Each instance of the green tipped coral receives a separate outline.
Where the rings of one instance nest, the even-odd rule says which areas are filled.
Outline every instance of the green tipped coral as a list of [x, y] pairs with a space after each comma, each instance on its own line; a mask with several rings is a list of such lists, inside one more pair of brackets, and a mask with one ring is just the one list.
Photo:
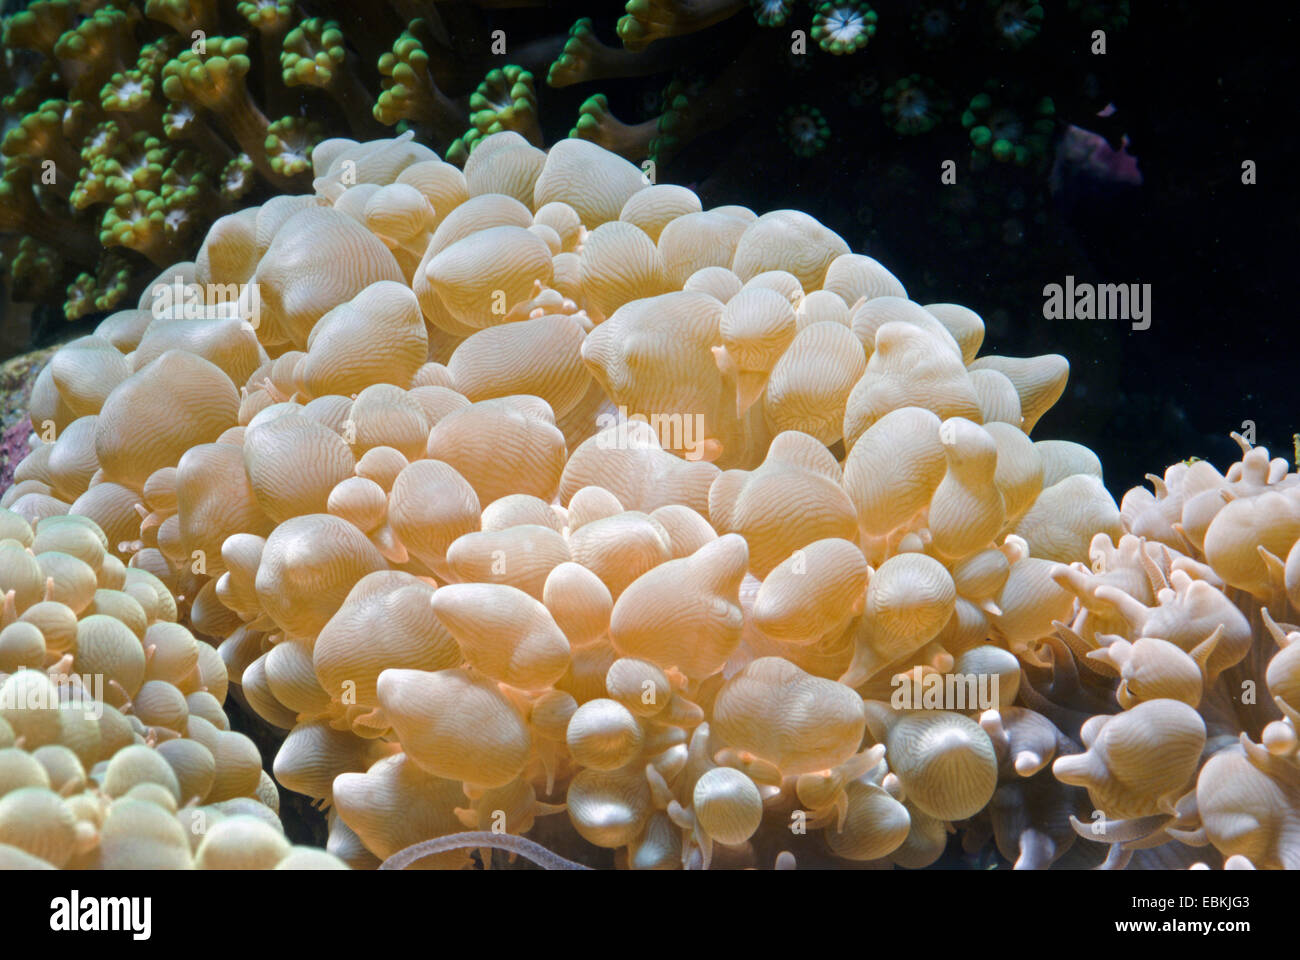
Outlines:
[[101, 259], [98, 267], [94, 273], [82, 272], [67, 289], [64, 311], [66, 317], [70, 322], [92, 313], [113, 310], [122, 304], [130, 290], [131, 267], [122, 256], [109, 252]]
[[779, 119], [779, 131], [782, 139], [796, 156], [807, 158], [817, 155], [824, 150], [830, 139], [830, 128], [822, 112], [815, 107], [806, 104], [787, 108]]
[[251, 158], [241, 152], [225, 164], [218, 178], [220, 197], [227, 202], [237, 201], [248, 195], [254, 187], [256, 182], [255, 170]]
[[490, 71], [469, 99], [471, 124], [485, 135], [508, 130], [519, 133], [535, 145], [542, 145], [541, 132], [537, 111], [537, 99], [533, 75], [520, 66], [508, 65], [502, 68]]
[[390, 51], [381, 56], [378, 63], [383, 87], [373, 109], [374, 118], [384, 125], [390, 126], [405, 120], [425, 127], [448, 140], [455, 136], [462, 124], [461, 113], [438, 86], [433, 76], [429, 54], [426, 50], [424, 36], [428, 27], [423, 20], [416, 20], [397, 40]]
[[[81, 316], [114, 295], [125, 263], [131, 284], [141, 283], [153, 269], [150, 257], [186, 258], [194, 255], [195, 231], [268, 187], [291, 193], [305, 188], [311, 176], [311, 153], [332, 113], [317, 89], [336, 102], [348, 128], [364, 136], [378, 135], [371, 94], [363, 86], [336, 22], [303, 17], [293, 0], [253, 0], [225, 5], [216, 0], [36, 0], [0, 22], [0, 105], [4, 106], [5, 212], [0, 219], [0, 272], [9, 274], [8, 295], [23, 297], [70, 287], [69, 316]], [[469, 111], [447, 100], [448, 129], [462, 130]], [[108, 253], [114, 251], [111, 266], [96, 266]], [[426, 36], [416, 23], [413, 36]]]
[[507, 65], [490, 71], [469, 98], [471, 128], [453, 141], [446, 153], [447, 162], [463, 165], [479, 141], [490, 134], [505, 131], [517, 132], [535, 145], [542, 145], [542, 136], [537, 110], [537, 99], [534, 78], [530, 72], [517, 65]]
[[759, 25], [765, 27], [776, 27], [784, 25], [791, 12], [793, 5], [792, 0], [750, 0], [754, 18]]
[[162, 86], [164, 94], [169, 100], [188, 103], [211, 111], [236, 122], [235, 134], [238, 139], [249, 122], [242, 115], [250, 105], [244, 81], [251, 66], [247, 55], [248, 41], [242, 37], [210, 37], [200, 50], [188, 49], [169, 61], [163, 69]]
[[0, 152], [7, 158], [39, 168], [52, 161], [62, 180], [76, 173], [79, 158], [77, 152], [64, 136], [63, 123], [67, 105], [66, 101], [50, 100], [44, 102], [39, 109], [24, 116], [20, 122], [9, 130], [0, 144]]
[[851, 54], [865, 47], [876, 32], [878, 15], [869, 5], [861, 0], [827, 0], [818, 6], [812, 23], [811, 36], [824, 51], [836, 55]]
[[100, 91], [99, 98], [102, 109], [107, 112], [135, 112], [156, 104], [155, 96], [156, 78], [145, 71], [134, 69], [114, 74]]
[[1020, 109], [994, 96], [1000, 85], [990, 83], [990, 92], [983, 92], [973, 97], [962, 117], [962, 125], [968, 132], [973, 149], [971, 158], [977, 167], [986, 164], [990, 159], [999, 163], [1010, 163], [1021, 167], [1044, 161], [1055, 126], [1055, 109], [1052, 99], [1045, 97], [1039, 98], [1030, 109]]
[[197, 29], [209, 34], [215, 29], [218, 11], [216, 0], [146, 0], [144, 11], [146, 17], [162, 22], [179, 34], [188, 37]]
[[31, 237], [23, 237], [9, 267], [9, 272], [13, 278], [15, 295], [21, 300], [38, 300], [43, 298], [56, 287], [63, 265], [62, 260], [54, 246], [42, 243]]
[[124, 71], [137, 53], [132, 33], [132, 18], [120, 10], [109, 8], [95, 11], [92, 15], [72, 29], [63, 34], [53, 48], [53, 56], [58, 60], [63, 80], [72, 94], [77, 98], [94, 95], [112, 74]]
[[653, 119], [640, 124], [625, 124], [611, 113], [606, 95], [596, 93], [581, 104], [577, 124], [570, 132], [570, 136], [591, 141], [635, 163], [639, 163], [651, 155], [650, 145], [658, 131], [658, 119]]
[[346, 58], [343, 35], [337, 22], [320, 18], [311, 18], [294, 27], [284, 38], [280, 60], [283, 80], [287, 87], [303, 85], [325, 88], [329, 87]]
[[286, 88], [305, 87], [320, 89], [333, 98], [354, 128], [364, 130], [377, 125], [373, 115], [373, 100], [350, 68], [343, 35], [337, 22], [320, 18], [310, 18], [303, 21], [284, 36], [279, 57], [279, 72]]
[[73, 27], [78, 13], [77, 4], [71, 0], [36, 0], [25, 9], [14, 14], [6, 21], [3, 36], [5, 46], [29, 49], [50, 56], [62, 35]]
[[108, 189], [115, 194], [144, 190], [154, 191], [160, 188], [166, 167], [172, 156], [172, 151], [160, 140], [143, 131], [123, 141], [113, 153], [105, 159], [104, 166]]
[[655, 40], [698, 32], [732, 16], [744, 8], [746, 0], [633, 0], [627, 0], [624, 16], [619, 19], [616, 30], [626, 49], [633, 52], [642, 50]]
[[930, 132], [939, 124], [948, 110], [948, 103], [940, 97], [935, 85], [926, 78], [914, 74], [897, 81], [885, 90], [883, 95], [882, 112], [886, 122], [896, 132], [902, 135], [916, 135]]
[[236, 5], [236, 12], [254, 28], [264, 33], [280, 34], [288, 30], [292, 23], [295, 4], [289, 0], [241, 0]]
[[1021, 49], [1034, 41], [1041, 31], [1044, 14], [1042, 4], [1028, 0], [990, 0], [990, 5], [993, 9], [993, 27], [999, 41], [1014, 50]]
[[590, 58], [591, 52], [600, 45], [595, 35], [593, 21], [589, 18], [581, 18], [570, 27], [561, 53], [549, 67], [547, 77], [547, 84], [552, 87], [564, 87], [586, 79], [585, 65]]
[[311, 171], [311, 152], [324, 137], [322, 127], [317, 123], [302, 118], [286, 117], [271, 123], [265, 143], [265, 151], [274, 171], [281, 177], [291, 178]]

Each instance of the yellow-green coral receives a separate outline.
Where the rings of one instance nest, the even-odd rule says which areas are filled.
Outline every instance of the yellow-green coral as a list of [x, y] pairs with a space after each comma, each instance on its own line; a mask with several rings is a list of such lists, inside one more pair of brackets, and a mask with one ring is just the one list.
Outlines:
[[129, 290], [132, 269], [120, 254], [109, 252], [102, 257], [95, 273], [82, 272], [67, 289], [64, 313], [68, 320], [76, 320], [91, 313], [113, 310], [123, 302]]
[[55, 46], [63, 34], [73, 27], [78, 12], [76, 3], [71, 0], [36, 0], [25, 9], [14, 14], [6, 21], [4, 28], [4, 42], [6, 46], [27, 48], [48, 55], [52, 54]]
[[650, 144], [659, 131], [659, 119], [655, 118], [640, 124], [626, 124], [619, 120], [610, 110], [607, 98], [604, 94], [595, 94], [587, 99], [579, 108], [579, 116], [575, 126], [570, 132], [570, 136], [591, 141], [627, 159], [639, 164], [651, 156]]
[[490, 71], [469, 99], [471, 124], [485, 135], [508, 130], [519, 133], [535, 145], [541, 145], [541, 133], [537, 112], [537, 98], [532, 74], [523, 68], [515, 65], [507, 65], [503, 68]]
[[425, 21], [417, 20], [394, 43], [392, 49], [380, 57], [378, 64], [383, 87], [373, 109], [373, 115], [381, 123], [390, 126], [404, 120], [424, 125], [444, 136], [454, 137], [461, 125], [460, 112], [438, 86], [433, 77], [431, 63], [422, 35], [427, 29]]
[[287, 33], [281, 45], [279, 68], [284, 85], [289, 88], [302, 86], [318, 88], [329, 94], [339, 105], [354, 127], [364, 129], [375, 122], [372, 112], [371, 98], [352, 70], [348, 69], [348, 58], [343, 35], [336, 21], [309, 17]]
[[311, 171], [311, 150], [324, 138], [320, 124], [302, 118], [286, 117], [272, 123], [269, 127], [265, 145], [266, 154], [274, 171], [280, 176], [289, 178]]

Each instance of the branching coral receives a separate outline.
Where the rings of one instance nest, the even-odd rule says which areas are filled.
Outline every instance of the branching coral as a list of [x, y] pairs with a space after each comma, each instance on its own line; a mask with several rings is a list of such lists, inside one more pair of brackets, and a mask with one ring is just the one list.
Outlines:
[[[368, 63], [351, 51], [337, 21], [302, 15], [301, 6], [284, 0], [232, 3], [143, 0], [110, 3], [39, 0], [4, 20], [5, 41], [0, 86], [8, 116], [4, 138], [6, 213], [0, 224], [13, 294], [40, 295], [56, 284], [68, 290], [64, 311], [70, 319], [119, 306], [157, 267], [192, 255], [205, 227], [246, 198], [308, 189], [311, 152], [334, 116], [351, 132], [375, 136], [385, 122], [429, 120], [434, 103], [443, 147], [464, 130], [470, 110], [484, 110], [467, 99], [491, 61], [476, 54], [457, 64], [448, 94], [442, 93], [429, 70], [415, 71], [412, 66], [435, 35], [417, 23], [384, 62], [363, 43]], [[502, 118], [474, 118], [483, 129], [521, 129], [513, 115], [523, 113], [518, 93]], [[377, 109], [370, 89], [379, 92], [381, 75], [389, 88]], [[33, 258], [32, 242], [46, 244], [44, 256]]]
[[[689, 189], [647, 183], [635, 165], [578, 138], [541, 152], [513, 131], [484, 135], [462, 172], [411, 139], [329, 142], [313, 154], [315, 194], [275, 199], [217, 221], [196, 258], [162, 272], [140, 302], [57, 352], [32, 391], [35, 444], [0, 502], [0, 565], [15, 620], [62, 605], [61, 621], [0, 630], [0, 656], [34, 653], [112, 675], [106, 701], [171, 743], [200, 742], [221, 766], [180, 673], [171, 692], [143, 681], [164, 653], [99, 654], [76, 635], [102, 625], [128, 647], [161, 632], [238, 685], [242, 701], [285, 737], [273, 764], [277, 783], [330, 809], [330, 852], [351, 866], [465, 867], [471, 848], [503, 848], [558, 867], [612, 850], [615, 864], [638, 869], [861, 861], [920, 868], [941, 859], [953, 831], [973, 857], [989, 842], [1019, 867], [1122, 865], [1161, 845], [1167, 862], [1295, 866], [1295, 607], [1300, 595], [1300, 486], [1286, 463], [1252, 448], [1224, 475], [1199, 461], [1114, 504], [1087, 447], [1029, 436], [1066, 386], [1064, 358], [980, 356], [983, 320], [962, 305], [911, 302], [900, 280], [805, 213], [704, 207]], [[175, 864], [273, 866], [292, 854], [278, 833], [233, 817]], [[121, 816], [175, 818], [151, 786]], [[569, 826], [554, 857], [521, 838], [557, 823]], [[45, 823], [51, 815], [23, 793], [12, 804], [13, 823]], [[119, 569], [132, 605], [95, 578]], [[44, 844], [26, 854], [81, 863]], [[97, 790], [116, 790], [112, 763]]]

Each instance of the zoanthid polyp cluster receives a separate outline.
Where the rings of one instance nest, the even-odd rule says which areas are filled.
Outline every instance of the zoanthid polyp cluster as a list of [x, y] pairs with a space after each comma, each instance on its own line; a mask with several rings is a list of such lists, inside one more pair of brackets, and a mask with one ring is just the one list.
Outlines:
[[[0, 501], [4, 687], [46, 684], [56, 670], [106, 675], [93, 747], [63, 723], [84, 692], [40, 715], [6, 711], [0, 840], [10, 862], [114, 866], [116, 835], [172, 837], [129, 849], [153, 865], [469, 865], [472, 847], [500, 847], [554, 865], [568, 863], [522, 840], [542, 834], [566, 857], [639, 869], [867, 862], [917, 868], [938, 861], [956, 830], [971, 854], [991, 843], [1016, 866], [1297, 866], [1297, 756], [1300, 485], [1286, 463], [1250, 447], [1226, 475], [1201, 462], [1114, 502], [1087, 447], [1030, 436], [1067, 383], [1064, 357], [979, 356], [984, 324], [971, 308], [912, 302], [899, 278], [803, 212], [703, 207], [690, 189], [648, 183], [635, 165], [577, 138], [544, 151], [508, 132], [485, 136], [460, 170], [406, 136], [367, 143], [327, 140], [313, 151], [314, 189], [218, 219], [194, 260], [164, 269], [154, 286], [241, 291], [196, 319], [148, 309], [154, 292], [56, 353], [33, 389], [34, 447]], [[228, 678], [244, 704], [282, 733], [274, 780], [330, 809], [328, 854], [292, 850], [274, 825], [273, 795], [246, 740], [224, 730], [220, 707]], [[202, 810], [216, 822], [197, 844], [181, 825]]]

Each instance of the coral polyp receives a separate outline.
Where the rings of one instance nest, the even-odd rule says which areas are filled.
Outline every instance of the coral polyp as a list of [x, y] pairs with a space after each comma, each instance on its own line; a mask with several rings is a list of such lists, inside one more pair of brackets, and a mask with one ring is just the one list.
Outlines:
[[819, 153], [825, 148], [830, 136], [829, 126], [821, 112], [814, 107], [804, 105], [788, 108], [779, 119], [781, 137], [798, 157], [810, 157]]
[[886, 121], [895, 132], [905, 135], [916, 135], [930, 132], [938, 125], [949, 108], [947, 103], [943, 101], [934, 84], [921, 76], [914, 74], [898, 81], [886, 89], [883, 94], [882, 112]]
[[1032, 0], [991, 0], [993, 30], [1000, 43], [1014, 50], [1019, 50], [1035, 40], [1041, 31], [1044, 18], [1044, 11], [1042, 6]]
[[754, 18], [759, 25], [765, 27], [776, 27], [784, 25], [789, 16], [793, 5], [792, 0], [751, 0]]
[[972, 98], [961, 119], [962, 125], [967, 129], [972, 148], [972, 160], [978, 165], [986, 165], [989, 160], [1023, 166], [1041, 164], [1046, 158], [1050, 138], [1055, 128], [1055, 106], [1050, 98], [1039, 98], [1034, 102], [1008, 100], [998, 93], [981, 92]]
[[849, 54], [864, 48], [876, 33], [878, 14], [865, 2], [825, 0], [816, 9], [810, 35], [824, 51], [837, 55]]

